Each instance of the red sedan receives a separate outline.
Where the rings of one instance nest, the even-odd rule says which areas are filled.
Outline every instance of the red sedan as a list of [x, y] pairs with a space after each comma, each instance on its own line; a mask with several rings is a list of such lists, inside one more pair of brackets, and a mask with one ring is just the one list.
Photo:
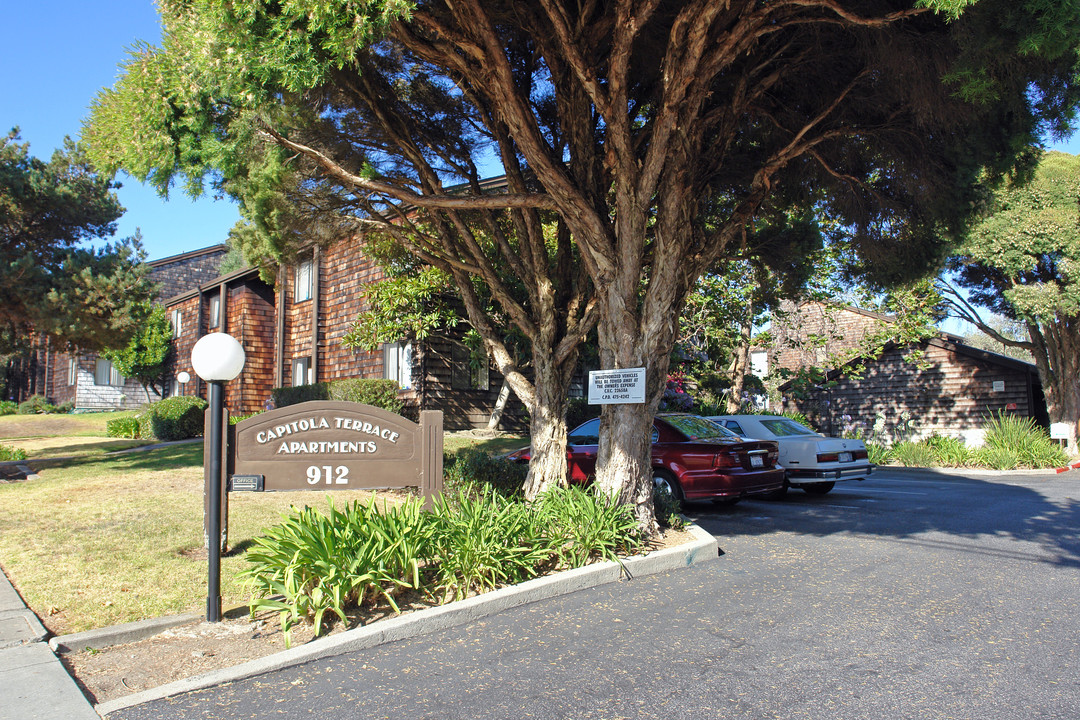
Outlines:
[[[658, 486], [666, 486], [678, 500], [709, 500], [732, 503], [745, 496], [772, 494], [783, 487], [784, 470], [776, 466], [778, 451], [776, 442], [744, 439], [711, 421], [696, 415], [663, 412], [654, 418], [652, 436], [652, 461], [654, 481]], [[568, 433], [568, 469], [571, 482], [586, 483], [594, 476], [598, 448], [599, 418], [586, 422]], [[528, 461], [529, 450], [525, 449], [510, 456], [514, 460]]]

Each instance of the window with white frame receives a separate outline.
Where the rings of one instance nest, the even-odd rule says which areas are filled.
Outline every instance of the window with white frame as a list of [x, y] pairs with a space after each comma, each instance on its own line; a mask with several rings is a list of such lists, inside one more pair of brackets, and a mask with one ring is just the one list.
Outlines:
[[74, 355], [69, 357], [68, 380], [68, 385], [72, 386], [77, 384], [78, 374], [78, 357]]
[[304, 385], [311, 384], [313, 380], [311, 376], [310, 357], [303, 357], [292, 359], [292, 378], [291, 383], [293, 387]]
[[211, 329], [220, 327], [221, 323], [221, 297], [219, 293], [210, 297], [209, 302], [209, 326]]
[[125, 383], [125, 378], [120, 374], [109, 360], [102, 358], [97, 358], [95, 364], [95, 374], [94, 379], [95, 385], [102, 386], [123, 386]]
[[298, 302], [312, 299], [314, 260], [310, 258], [299, 263], [296, 268], [295, 275], [295, 284], [294, 301]]
[[173, 338], [175, 339], [180, 337], [182, 332], [182, 311], [177, 307], [172, 313], [172, 318]]
[[395, 380], [402, 389], [408, 389], [412, 387], [412, 343], [399, 343], [388, 343], [384, 345], [384, 378]]

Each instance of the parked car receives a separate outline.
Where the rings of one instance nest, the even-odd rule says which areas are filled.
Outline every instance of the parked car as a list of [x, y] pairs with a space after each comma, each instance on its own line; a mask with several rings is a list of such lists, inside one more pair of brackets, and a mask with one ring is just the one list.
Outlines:
[[784, 487], [779, 494], [783, 494], [788, 487], [798, 487], [811, 494], [826, 494], [834, 488], [836, 480], [863, 480], [872, 473], [873, 466], [868, 460], [867, 450], [862, 440], [825, 437], [790, 418], [773, 415], [722, 415], [709, 418], [742, 437], [776, 441], [779, 446], [779, 464], [785, 468], [786, 476]]
[[[775, 442], [744, 439], [720, 426], [699, 416], [677, 413], [662, 413], [655, 416], [652, 433], [652, 462], [654, 484], [667, 489], [679, 500], [709, 500], [731, 504], [746, 496], [774, 494], [783, 487], [784, 470], [777, 466], [778, 448]], [[598, 446], [600, 420], [594, 419], [584, 423], [567, 434], [568, 475], [571, 482], [586, 483], [594, 478]], [[530, 456], [530, 447], [508, 455], [512, 460], [527, 462]]]

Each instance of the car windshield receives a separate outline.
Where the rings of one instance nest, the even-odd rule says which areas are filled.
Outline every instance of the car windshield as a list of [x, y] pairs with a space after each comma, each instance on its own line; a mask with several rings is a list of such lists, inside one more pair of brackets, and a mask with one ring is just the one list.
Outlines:
[[788, 418], [760, 419], [761, 425], [774, 435], [778, 437], [784, 437], [806, 435], [817, 435], [817, 433], [797, 422]]
[[662, 416], [661, 419], [686, 436], [689, 440], [709, 439], [736, 440], [740, 439], [735, 433], [706, 418], [692, 415], [674, 415], [672, 416]]

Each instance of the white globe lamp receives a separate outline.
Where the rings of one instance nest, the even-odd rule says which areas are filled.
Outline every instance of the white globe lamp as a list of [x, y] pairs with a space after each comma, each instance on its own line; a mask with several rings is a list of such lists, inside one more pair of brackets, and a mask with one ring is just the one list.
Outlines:
[[192, 366], [198, 376], [209, 382], [227, 382], [237, 377], [243, 369], [246, 357], [243, 347], [235, 338], [225, 333], [210, 333], [198, 340], [193, 348], [191, 358]]

